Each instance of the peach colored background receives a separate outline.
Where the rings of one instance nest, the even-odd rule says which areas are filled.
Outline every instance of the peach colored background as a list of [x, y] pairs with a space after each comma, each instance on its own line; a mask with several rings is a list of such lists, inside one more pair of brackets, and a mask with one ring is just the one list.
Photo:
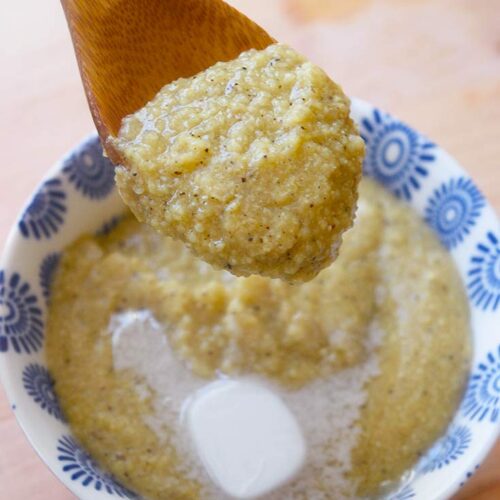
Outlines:
[[[261, 23], [275, 37], [293, 45], [322, 66], [352, 95], [359, 96], [387, 109], [425, 133], [448, 150], [467, 168], [498, 211], [500, 207], [500, 46], [500, 0], [231, 0], [233, 4]], [[0, 137], [2, 164], [0, 175], [1, 197], [0, 238], [3, 242], [21, 206], [47, 168], [93, 128], [84, 97], [62, 12], [58, 0], [27, 0], [12, 2], [1, 0], [0, 5]], [[0, 389], [0, 497], [11, 500], [58, 500], [74, 498], [51, 474], [30, 447], [16, 423]], [[500, 444], [458, 497], [461, 499], [500, 500]]]

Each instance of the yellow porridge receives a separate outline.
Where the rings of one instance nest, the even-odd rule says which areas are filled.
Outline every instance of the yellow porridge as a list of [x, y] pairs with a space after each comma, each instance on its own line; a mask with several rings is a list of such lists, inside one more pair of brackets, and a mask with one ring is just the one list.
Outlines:
[[112, 144], [122, 157], [124, 166], [117, 168], [116, 180], [121, 195], [138, 219], [149, 224], [164, 234], [181, 240], [198, 256], [207, 262], [241, 276], [256, 274], [293, 281], [308, 281], [337, 257], [343, 232], [351, 226], [356, 203], [364, 145], [349, 114], [350, 103], [340, 88], [319, 68], [285, 45], [275, 44], [262, 51], [253, 50], [243, 53], [236, 60], [217, 64], [191, 78], [178, 80], [165, 86], [151, 102], [134, 114], [124, 119], [118, 137], [112, 139]]
[[[66, 250], [56, 276], [47, 327], [47, 357], [63, 410], [76, 436], [98, 462], [134, 491], [150, 499], [220, 499], [221, 494], [205, 474], [182, 437], [181, 407], [191, 390], [223, 375], [232, 378], [255, 376], [277, 391], [297, 417], [309, 450], [305, 465], [295, 478], [265, 499], [355, 498], [376, 493], [383, 482], [396, 481], [443, 432], [459, 401], [468, 368], [470, 353], [468, 306], [461, 282], [451, 259], [425, 224], [408, 208], [370, 180], [362, 180], [357, 221], [346, 234], [337, 261], [301, 287], [259, 276], [237, 278], [224, 270], [216, 270], [191, 255], [181, 243], [162, 236], [128, 216], [107, 236], [81, 238]], [[121, 363], [111, 332], [114, 317], [126, 311], [148, 311], [157, 322], [173, 357], [163, 360], [162, 371], [148, 372], [148, 358], [140, 352], [144, 366]]]

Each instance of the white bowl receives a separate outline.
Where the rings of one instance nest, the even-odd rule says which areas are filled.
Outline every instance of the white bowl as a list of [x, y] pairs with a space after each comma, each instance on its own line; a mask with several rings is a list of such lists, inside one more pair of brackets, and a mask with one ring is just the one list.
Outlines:
[[[446, 498], [455, 492], [472, 475], [493, 445], [498, 435], [500, 418], [500, 235], [498, 219], [471, 179], [448, 154], [411, 128], [367, 103], [354, 100], [353, 115], [358, 122], [367, 147], [364, 171], [411, 205], [435, 231], [454, 259], [469, 295], [473, 336], [473, 364], [468, 388], [447, 432], [426, 454], [401, 489], [387, 497], [393, 500], [419, 499], [426, 500]], [[101, 471], [85, 451], [75, 442], [60, 410], [44, 360], [44, 324], [51, 281], [61, 250], [84, 232], [109, 231], [124, 208], [114, 188], [112, 166], [102, 156], [102, 151], [95, 135], [84, 141], [50, 171], [26, 206], [10, 233], [0, 268], [0, 376], [16, 417], [36, 451], [61, 481], [80, 499], [106, 499], [110, 497], [135, 497], [132, 493], [121, 486], [109, 475]]]

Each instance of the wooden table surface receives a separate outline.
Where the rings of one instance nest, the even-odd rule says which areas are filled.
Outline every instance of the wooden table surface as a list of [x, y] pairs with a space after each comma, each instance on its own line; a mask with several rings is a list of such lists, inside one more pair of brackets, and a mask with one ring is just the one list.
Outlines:
[[[233, 4], [263, 25], [276, 38], [291, 44], [327, 70], [350, 94], [373, 102], [415, 126], [453, 154], [471, 174], [499, 212], [500, 200], [500, 0], [232, 0]], [[20, 208], [47, 168], [93, 128], [84, 97], [62, 12], [58, 0], [26, 0], [15, 2], [3, 0], [0, 4], [0, 134], [3, 167], [0, 171], [1, 200], [0, 223], [0, 240], [4, 241], [8, 230]], [[56, 500], [74, 498], [51, 474], [31, 448], [15, 421], [3, 394], [0, 389], [0, 499]], [[500, 443], [457, 497], [461, 499], [500, 500]]]

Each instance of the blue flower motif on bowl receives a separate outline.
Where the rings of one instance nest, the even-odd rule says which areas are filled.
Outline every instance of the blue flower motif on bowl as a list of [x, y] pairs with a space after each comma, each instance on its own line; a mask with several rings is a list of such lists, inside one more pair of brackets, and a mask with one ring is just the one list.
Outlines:
[[29, 283], [23, 281], [18, 273], [13, 273], [9, 277], [5, 271], [0, 271], [0, 352], [6, 352], [10, 348], [19, 353], [23, 352], [30, 353], [38, 351], [41, 347], [43, 342], [43, 330], [42, 311], [39, 306], [37, 297], [31, 290]]
[[405, 485], [399, 490], [394, 493], [388, 495], [388, 496], [384, 497], [384, 500], [409, 500], [415, 497], [415, 493], [411, 486], [409, 485]]
[[49, 301], [51, 289], [52, 282], [60, 260], [60, 253], [54, 252], [47, 255], [43, 260], [40, 266], [39, 273], [39, 280], [43, 295], [47, 302]]
[[43, 366], [35, 363], [31, 363], [24, 368], [22, 377], [24, 386], [27, 392], [41, 408], [45, 410], [57, 419], [64, 422], [65, 420], [54, 389], [54, 382], [48, 370]]
[[433, 228], [444, 245], [450, 249], [456, 247], [467, 236], [481, 214], [481, 210], [485, 205], [485, 199], [470, 178], [460, 177], [449, 180], [434, 190], [425, 210], [425, 221]]
[[489, 421], [492, 423], [498, 423], [500, 414], [500, 345], [495, 352], [489, 352], [484, 361], [480, 363], [470, 378], [468, 386], [461, 408], [462, 413], [472, 421]]
[[421, 461], [418, 468], [420, 472], [425, 474], [441, 468], [449, 464], [464, 454], [471, 442], [472, 434], [469, 428], [463, 425], [453, 425], [448, 431], [445, 436], [438, 440]]
[[62, 436], [58, 442], [57, 451], [59, 452], [58, 461], [63, 464], [62, 469], [65, 473], [68, 473], [73, 481], [78, 481], [82, 485], [86, 487], [92, 487], [97, 491], [106, 491], [111, 495], [116, 495], [122, 498], [129, 498], [133, 499], [138, 498], [135, 494], [120, 484], [110, 475], [101, 471], [99, 467], [86, 451], [81, 448], [74, 438], [70, 436]]
[[422, 179], [429, 175], [428, 165], [435, 161], [435, 156], [433, 152], [435, 145], [424, 138], [405, 124], [374, 108], [371, 118], [364, 117], [361, 121], [361, 134], [367, 145], [367, 151], [364, 163], [364, 174], [376, 179], [398, 197], [411, 200], [412, 192], [420, 189]]
[[103, 156], [103, 150], [98, 138], [94, 138], [77, 151], [66, 160], [63, 166], [63, 172], [67, 175], [69, 180], [75, 187], [79, 191], [85, 196], [91, 199], [102, 199], [109, 195], [113, 189], [114, 185], [114, 168], [111, 162], [107, 158]]
[[62, 188], [62, 183], [60, 179], [55, 178], [45, 182], [37, 192], [24, 212], [18, 224], [19, 229], [24, 238], [28, 238], [32, 237], [38, 240], [45, 238], [48, 239], [58, 232], [59, 228], [63, 225], [66, 209], [66, 195]]
[[470, 299], [475, 305], [483, 310], [489, 310], [496, 311], [500, 303], [500, 246], [498, 237], [492, 232], [488, 232], [485, 240], [477, 245], [477, 252], [471, 259], [471, 266], [468, 272], [468, 276], [467, 287]]

